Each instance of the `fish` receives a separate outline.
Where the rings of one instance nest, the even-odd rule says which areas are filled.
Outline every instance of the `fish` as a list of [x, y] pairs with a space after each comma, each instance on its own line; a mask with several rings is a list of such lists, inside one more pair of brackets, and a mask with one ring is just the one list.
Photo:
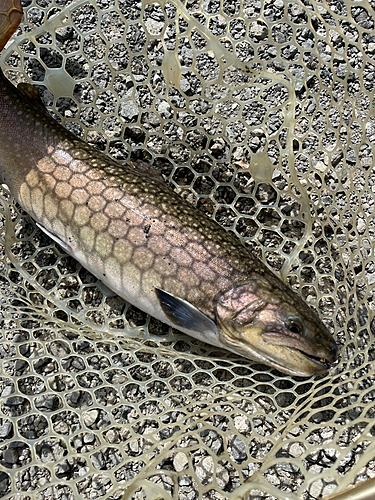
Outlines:
[[[142, 161], [130, 161], [123, 166], [83, 142], [55, 121], [47, 112], [28, 84], [15, 88], [0, 71], [0, 178], [9, 188], [14, 198], [43, 231], [108, 287], [130, 303], [154, 317], [190, 336], [248, 359], [262, 363], [293, 376], [309, 377], [327, 371], [338, 358], [338, 347], [327, 328], [311, 308], [233, 235], [176, 194], [164, 181], [159, 171], [149, 163]], [[18, 0], [0, 0], [0, 50], [21, 21], [22, 8]]]

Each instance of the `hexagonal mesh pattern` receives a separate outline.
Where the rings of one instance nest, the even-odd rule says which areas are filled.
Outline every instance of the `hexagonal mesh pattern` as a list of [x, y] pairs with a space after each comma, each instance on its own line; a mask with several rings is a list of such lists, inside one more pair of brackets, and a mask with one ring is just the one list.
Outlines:
[[373, 163], [375, 132], [373, 93], [375, 83], [374, 2], [358, 1], [198, 0], [172, 1], [99, 0], [95, 3], [33, 0], [25, 9], [24, 21], [13, 43], [2, 53], [2, 65], [11, 81], [33, 81], [53, 115], [70, 130], [119, 161], [140, 158], [152, 161], [175, 190], [240, 238], [317, 309], [341, 346], [341, 362], [324, 377], [305, 379], [292, 378], [181, 335], [118, 298], [44, 235], [13, 201], [5, 188], [1, 191], [0, 402], [0, 497], [21, 500], [80, 499], [158, 499], [201, 500], [318, 499], [375, 475], [375, 433], [374, 352], [375, 266], [373, 262], [375, 169]]

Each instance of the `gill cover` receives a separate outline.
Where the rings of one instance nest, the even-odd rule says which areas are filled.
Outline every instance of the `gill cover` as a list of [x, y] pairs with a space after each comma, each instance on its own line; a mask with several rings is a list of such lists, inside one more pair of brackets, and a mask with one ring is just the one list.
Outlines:
[[256, 317], [256, 313], [260, 311], [266, 304], [265, 300], [264, 300], [257, 295], [257, 282], [254, 280], [236, 284], [234, 287], [220, 295], [217, 300], [216, 315], [219, 325], [225, 327], [231, 325], [233, 330], [238, 330], [252, 323]]

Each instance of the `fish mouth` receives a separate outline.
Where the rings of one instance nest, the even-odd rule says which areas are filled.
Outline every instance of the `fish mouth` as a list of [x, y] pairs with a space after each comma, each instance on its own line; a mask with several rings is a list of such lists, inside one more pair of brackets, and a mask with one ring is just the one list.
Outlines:
[[331, 362], [325, 358], [318, 356], [311, 355], [300, 349], [294, 348], [289, 347], [290, 350], [293, 350], [299, 352], [305, 357], [318, 366], [323, 370], [328, 370], [332, 364], [332, 362]]
[[331, 367], [332, 363], [327, 360], [323, 358], [307, 354], [303, 350], [288, 347], [284, 347], [289, 351], [293, 352], [297, 352], [305, 358], [310, 366], [299, 367], [285, 364], [271, 356], [267, 353], [263, 352], [262, 354], [264, 357], [263, 362], [267, 363], [270, 366], [284, 373], [286, 373], [292, 376], [309, 377], [321, 374], [327, 371]]
[[[228, 332], [222, 341], [226, 348], [231, 351], [248, 359], [256, 360], [291, 376], [308, 377], [321, 374], [329, 369], [337, 357], [337, 348], [331, 359], [321, 356], [309, 353], [304, 350], [305, 346], [296, 346], [286, 345], [285, 337], [281, 343], [281, 335], [273, 334], [262, 334], [261, 336], [265, 344], [278, 346], [283, 348], [283, 355], [273, 353], [263, 347], [257, 346], [257, 348], [245, 341], [246, 350], [235, 348], [234, 344], [238, 344], [238, 339]], [[279, 341], [274, 341], [277, 335]]]
[[[268, 332], [261, 335], [263, 340], [267, 344], [283, 347], [292, 353], [298, 353], [298, 359], [301, 355], [311, 366], [306, 370], [312, 374], [327, 371], [332, 366], [333, 362], [337, 359], [338, 349], [336, 344], [332, 338], [330, 345], [330, 351], [325, 348], [323, 355], [318, 353], [312, 353], [308, 345], [294, 338], [287, 340], [284, 336], [277, 333], [272, 333]], [[287, 369], [295, 371], [290, 365]]]
[[299, 367], [285, 364], [264, 352], [262, 353], [264, 357], [263, 362], [276, 369], [284, 373], [286, 373], [292, 376], [304, 377], [311, 377], [315, 375], [319, 375], [327, 371], [331, 368], [332, 363], [324, 358], [319, 357], [308, 354], [302, 350], [285, 346], [285, 349], [292, 352], [297, 352], [305, 358], [310, 366]]

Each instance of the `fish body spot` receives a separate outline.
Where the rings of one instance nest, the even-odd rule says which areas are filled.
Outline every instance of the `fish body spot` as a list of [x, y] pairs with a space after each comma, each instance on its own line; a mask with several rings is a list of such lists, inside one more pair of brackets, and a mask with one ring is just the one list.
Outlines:
[[80, 238], [82, 242], [82, 243], [90, 252], [94, 248], [95, 238], [95, 233], [92, 228], [88, 227], [89, 226], [85, 226], [81, 228], [80, 233]]
[[61, 165], [68, 165], [72, 160], [73, 159], [69, 153], [62, 149], [59, 149], [55, 151], [55, 152], [52, 156], [53, 160], [55, 160], [55, 162]]
[[99, 212], [94, 214], [91, 218], [90, 223], [93, 229], [97, 232], [104, 231], [107, 227], [109, 223], [109, 219], [103, 213]]
[[124, 214], [125, 210], [124, 206], [120, 203], [115, 201], [110, 203], [105, 207], [104, 212], [109, 218], [120, 218]]
[[46, 194], [45, 198], [44, 199], [44, 210], [50, 220], [56, 218], [58, 211], [58, 205], [55, 198], [49, 194]]
[[88, 201], [88, 208], [93, 211], [96, 212], [102, 211], [106, 205], [106, 201], [104, 200], [102, 196], [92, 196]]
[[33, 213], [34, 213], [36, 218], [42, 218], [43, 214], [43, 193], [41, 189], [39, 188], [34, 188], [31, 192], [31, 202]]
[[86, 176], [80, 173], [75, 173], [72, 177], [70, 181], [70, 183], [73, 187], [78, 188], [84, 188], [87, 184], [89, 181]]
[[74, 189], [71, 194], [71, 201], [72, 199], [73, 203], [80, 204], [85, 204], [88, 200], [89, 196], [86, 190], [82, 189]]
[[87, 189], [90, 195], [96, 195], [101, 194], [104, 189], [104, 186], [103, 182], [97, 181], [92, 181], [87, 185]]
[[38, 161], [37, 165], [39, 170], [45, 173], [51, 173], [55, 170], [56, 166], [54, 162], [48, 157], [45, 157]]
[[90, 216], [90, 212], [86, 206], [79, 206], [75, 208], [74, 216], [73, 219], [75, 224], [79, 226], [83, 226], [87, 224], [89, 222]]
[[68, 198], [72, 190], [72, 186], [69, 183], [65, 182], [57, 182], [55, 188], [55, 192], [58, 197], [63, 198]]
[[131, 257], [133, 252], [133, 248], [132, 246], [128, 241], [124, 240], [119, 240], [114, 243], [113, 254], [117, 261], [121, 263], [125, 263], [129, 261]]
[[104, 233], [98, 235], [97, 234], [95, 247], [98, 253], [103, 257], [107, 257], [112, 253], [113, 245], [113, 240], [108, 234]]
[[135, 266], [136, 265], [139, 269], [143, 270], [147, 270], [151, 268], [153, 264], [154, 260], [154, 256], [152, 252], [144, 248], [138, 248], [134, 251], [132, 260]]
[[29, 187], [32, 188], [36, 187], [37, 186], [39, 182], [39, 178], [38, 174], [35, 170], [31, 170], [26, 176], [26, 181]]
[[125, 238], [128, 230], [129, 229], [129, 225], [125, 222], [121, 220], [116, 219], [110, 221], [108, 229], [108, 233], [112, 236], [116, 237], [117, 239], [121, 238]]
[[68, 221], [72, 218], [74, 210], [74, 206], [72, 202], [69, 200], [62, 200], [60, 204], [61, 214], [62, 216], [63, 214], [64, 219]]

